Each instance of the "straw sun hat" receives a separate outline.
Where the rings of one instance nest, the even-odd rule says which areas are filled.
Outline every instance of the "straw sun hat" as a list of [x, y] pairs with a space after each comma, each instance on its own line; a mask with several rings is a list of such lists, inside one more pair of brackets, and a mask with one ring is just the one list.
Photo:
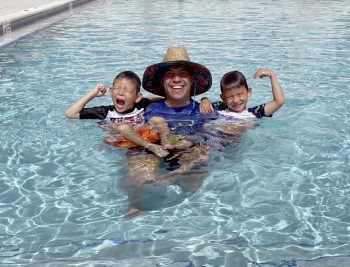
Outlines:
[[193, 77], [196, 82], [196, 88], [192, 87], [191, 92], [191, 96], [201, 94], [207, 91], [211, 87], [212, 83], [212, 77], [210, 71], [206, 67], [202, 65], [197, 63], [191, 62], [185, 47], [169, 47], [164, 57], [162, 62], [148, 66], [145, 71], [143, 76], [143, 80], [142, 84], [144, 89], [154, 94], [161, 96], [165, 96], [164, 88], [161, 84], [161, 77], [167, 67], [174, 66], [185, 66], [186, 68], [191, 70]]

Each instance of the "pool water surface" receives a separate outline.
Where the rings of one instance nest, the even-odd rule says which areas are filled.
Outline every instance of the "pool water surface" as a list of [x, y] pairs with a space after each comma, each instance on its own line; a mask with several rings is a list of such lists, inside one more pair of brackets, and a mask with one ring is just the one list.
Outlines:
[[[19, 265], [140, 266], [346, 266], [350, 264], [350, 176], [350, 110], [350, 50], [349, 46], [350, 6], [347, 1], [174, 1], [106, 1], [95, 1], [80, 12], [46, 29], [20, 39], [12, 47], [0, 48], [0, 260], [3, 266]], [[127, 194], [120, 185], [126, 166], [126, 150], [107, 145], [101, 141], [105, 134], [94, 121], [69, 120], [62, 115], [66, 108], [100, 82], [109, 87], [118, 72], [129, 69], [142, 76], [146, 66], [162, 61], [167, 45], [186, 45], [192, 61], [205, 65], [213, 74], [213, 87], [204, 95], [219, 101], [219, 80], [224, 73], [237, 69], [244, 73], [253, 92], [248, 106], [260, 104], [271, 99], [270, 82], [266, 79], [255, 80], [251, 77], [260, 66], [268, 67], [276, 73], [284, 91], [286, 102], [272, 117], [260, 119], [258, 127], [244, 132], [237, 145], [211, 153], [210, 170], [201, 187], [193, 194], [185, 194], [171, 205], [131, 218], [123, 217], [128, 210]], [[112, 104], [108, 95], [92, 100], [89, 106]], [[180, 193], [179, 188], [172, 186], [171, 191]]]

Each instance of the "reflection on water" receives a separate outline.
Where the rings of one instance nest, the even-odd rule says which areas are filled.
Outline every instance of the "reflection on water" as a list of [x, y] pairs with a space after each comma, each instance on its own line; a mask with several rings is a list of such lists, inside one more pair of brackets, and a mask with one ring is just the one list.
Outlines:
[[[132, 0], [126, 3], [115, 1], [98, 1], [83, 11], [58, 24], [20, 40], [12, 47], [0, 50], [0, 141], [0, 214], [1, 257], [4, 265], [52, 262], [66, 264], [72, 262], [111, 265], [135, 265], [206, 266], [242, 266], [263, 264], [267, 266], [307, 266], [311, 263], [323, 265], [344, 266], [348, 264], [349, 238], [349, 139], [349, 80], [350, 52], [348, 48], [350, 19], [350, 7], [346, 1], [273, 1], [173, 1], [169, 2]], [[99, 82], [109, 86], [117, 73], [127, 69], [134, 70], [141, 76], [146, 66], [160, 61], [169, 44], [186, 45], [192, 60], [207, 66], [213, 74], [213, 88], [205, 95], [214, 100], [219, 100], [219, 80], [226, 71], [238, 69], [245, 74], [253, 91], [249, 106], [260, 104], [272, 98], [268, 80], [253, 80], [252, 76], [259, 67], [265, 66], [275, 71], [285, 92], [286, 103], [273, 117], [260, 120], [259, 126], [244, 133], [235, 145], [212, 151], [209, 174], [200, 189], [172, 205], [129, 219], [123, 217], [127, 210], [127, 194], [120, 185], [126, 165], [125, 150], [103, 144], [102, 137], [106, 135], [97, 126], [95, 121], [74, 121], [63, 118], [63, 110]], [[105, 97], [92, 100], [91, 105], [110, 104], [110, 98]], [[174, 186], [170, 189], [179, 194], [180, 189]]]

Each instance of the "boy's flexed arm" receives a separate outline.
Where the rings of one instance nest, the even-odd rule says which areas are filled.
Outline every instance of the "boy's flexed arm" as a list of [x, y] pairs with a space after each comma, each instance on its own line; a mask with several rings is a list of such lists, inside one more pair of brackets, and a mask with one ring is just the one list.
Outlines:
[[93, 89], [88, 93], [73, 104], [65, 110], [65, 113], [64, 113], [67, 118], [74, 119], [79, 119], [80, 117], [80, 111], [84, 108], [86, 104], [94, 98], [96, 97], [103, 96], [106, 92], [106, 88], [101, 84], [97, 84], [94, 89]]
[[270, 78], [272, 90], [273, 98], [272, 100], [266, 103], [265, 108], [265, 114], [266, 116], [270, 116], [281, 107], [284, 103], [284, 95], [279, 83], [274, 72], [268, 69], [264, 68], [260, 68], [254, 75], [254, 79], [257, 78], [269, 77]]

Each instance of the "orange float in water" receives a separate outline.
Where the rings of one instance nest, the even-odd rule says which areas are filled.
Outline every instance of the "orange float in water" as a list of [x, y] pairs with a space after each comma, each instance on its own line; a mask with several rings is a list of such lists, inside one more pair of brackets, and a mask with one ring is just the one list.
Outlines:
[[[121, 136], [115, 136], [117, 137], [112, 136], [108, 136], [103, 138], [103, 140], [105, 143], [120, 147], [137, 147], [141, 145], [139, 145]], [[136, 129], [135, 132], [141, 137], [149, 142], [154, 143], [156, 143], [160, 141], [160, 137], [156, 134], [154, 134], [152, 130], [149, 126], [146, 125]]]

